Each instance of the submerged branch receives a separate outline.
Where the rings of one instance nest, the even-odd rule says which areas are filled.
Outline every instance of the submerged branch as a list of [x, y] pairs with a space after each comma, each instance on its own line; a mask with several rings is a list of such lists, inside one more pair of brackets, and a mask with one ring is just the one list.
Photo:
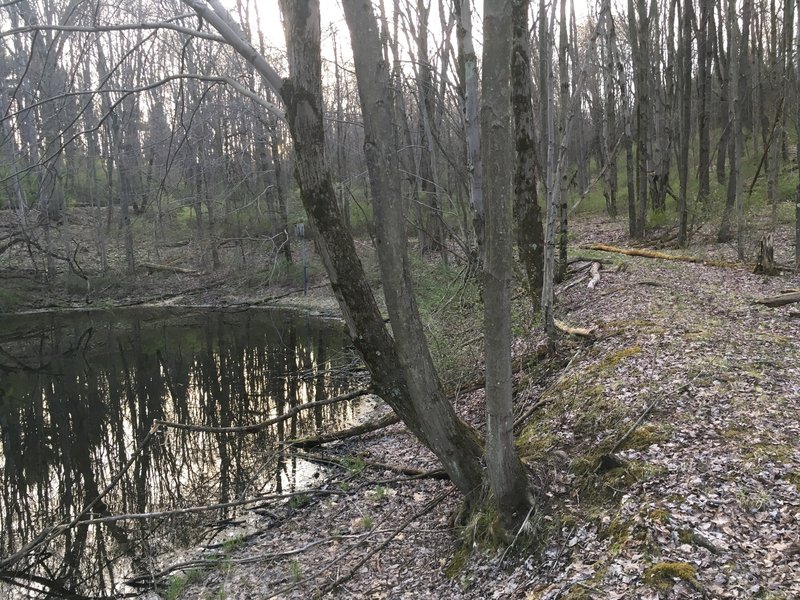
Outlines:
[[326, 399], [307, 403], [294, 407], [286, 413], [256, 424], [226, 427], [219, 427], [172, 422], [157, 419], [153, 421], [154, 427], [164, 427], [197, 432], [220, 433], [255, 433], [275, 424], [285, 421], [295, 416], [304, 410], [339, 402], [351, 400], [370, 393], [370, 388], [361, 388], [352, 392]]

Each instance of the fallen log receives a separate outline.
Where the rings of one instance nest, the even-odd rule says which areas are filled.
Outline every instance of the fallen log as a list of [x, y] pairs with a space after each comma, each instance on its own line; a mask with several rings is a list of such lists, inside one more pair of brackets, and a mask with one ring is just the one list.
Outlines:
[[708, 266], [727, 268], [751, 268], [754, 266], [742, 263], [707, 259], [685, 255], [675, 255], [653, 250], [626, 248], [617, 247], [604, 244], [592, 244], [581, 247], [591, 250], [622, 254], [624, 255], [666, 260], [685, 262], [700, 264]]
[[554, 322], [557, 329], [562, 332], [568, 335], [573, 335], [591, 340], [595, 339], [594, 329], [573, 327], [555, 318]]
[[773, 308], [782, 306], [793, 303], [800, 302], [800, 292], [793, 292], [780, 294], [775, 296], [767, 297], [754, 301], [758, 304], [761, 304]]
[[176, 266], [172, 265], [168, 265], [145, 262], [141, 262], [140, 266], [148, 270], [148, 272], [159, 271], [169, 272], [183, 274], [198, 275], [199, 271]]

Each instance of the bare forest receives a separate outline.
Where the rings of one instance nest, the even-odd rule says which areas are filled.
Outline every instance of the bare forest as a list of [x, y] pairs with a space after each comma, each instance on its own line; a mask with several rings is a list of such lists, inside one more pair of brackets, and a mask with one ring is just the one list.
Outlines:
[[[9, 458], [22, 440], [59, 438], [52, 425], [11, 401], [20, 373], [37, 373], [102, 343], [90, 333], [36, 363], [11, 315], [117, 310], [135, 306], [243, 311], [277, 304], [341, 319], [354, 357], [347, 376], [359, 386], [320, 383], [334, 368], [319, 339], [286, 360], [280, 377], [314, 367], [319, 390], [303, 403], [287, 383], [268, 388], [295, 400], [255, 424], [246, 415], [201, 424], [188, 409], [163, 414], [144, 407], [151, 393], [130, 378], [126, 457], [77, 501], [40, 526], [19, 496], [4, 492], [0, 545], [0, 589], [16, 597], [282, 598], [333, 597], [396, 598], [797, 598], [800, 594], [800, 383], [800, 154], [800, 0], [269, 0], [0, 0], [0, 317], [0, 395], [1, 469], [7, 490], [31, 487], [32, 475]], [[117, 569], [96, 531], [108, 527], [120, 555], [134, 555], [115, 523], [128, 520], [142, 527], [189, 510], [184, 502], [115, 509], [115, 485], [169, 435], [247, 436], [281, 424], [273, 460], [323, 465], [308, 489], [258, 496], [251, 486], [202, 498], [220, 521], [264, 520], [252, 529], [209, 541], [205, 553], [148, 553]], [[368, 395], [376, 397], [374, 412], [350, 429], [324, 433], [322, 415], [307, 435], [296, 428], [298, 414]], [[155, 350], [147, 381], [165, 380], [163, 394], [178, 406], [171, 361]], [[225, 361], [208, 378], [218, 402]], [[208, 336], [204, 357], [229, 352]], [[37, 393], [54, 407], [56, 383]], [[236, 383], [243, 390], [252, 384], [245, 368]], [[53, 491], [71, 497], [69, 479]], [[119, 344], [126, 382], [132, 371]]]

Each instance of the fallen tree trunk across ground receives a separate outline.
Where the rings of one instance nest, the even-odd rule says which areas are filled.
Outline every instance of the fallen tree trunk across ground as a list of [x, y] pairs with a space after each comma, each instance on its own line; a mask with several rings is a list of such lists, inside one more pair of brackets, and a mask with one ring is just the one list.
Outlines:
[[694, 263], [709, 266], [728, 268], [752, 268], [752, 265], [742, 263], [707, 259], [685, 255], [675, 255], [653, 250], [629, 248], [624, 248], [603, 244], [592, 244], [590, 245], [582, 246], [582, 248], [591, 250], [615, 253], [631, 256]]
[[774, 296], [766, 297], [756, 301], [757, 304], [761, 304], [770, 307], [778, 307], [793, 303], [800, 302], [800, 291], [794, 291], [792, 292], [784, 293]]

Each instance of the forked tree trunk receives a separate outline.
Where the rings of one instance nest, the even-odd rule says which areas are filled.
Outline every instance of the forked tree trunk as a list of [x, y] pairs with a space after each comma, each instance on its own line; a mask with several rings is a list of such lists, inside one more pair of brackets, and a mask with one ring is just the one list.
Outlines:
[[380, 201], [374, 202], [378, 254], [394, 339], [388, 334], [355, 250], [353, 240], [342, 219], [324, 160], [318, 0], [280, 0], [285, 22], [291, 79], [286, 80], [281, 90], [295, 147], [298, 180], [304, 205], [318, 237], [318, 245], [355, 343], [370, 369], [376, 391], [391, 405], [406, 424], [439, 458], [460, 490], [471, 500], [480, 492], [483, 475], [481, 463], [482, 448], [477, 434], [459, 419], [444, 394], [427, 347], [413, 292], [406, 246], [407, 242], [397, 160], [389, 69], [382, 57], [377, 23], [369, 0], [345, 0], [344, 5], [352, 42], [365, 128], [365, 148], [372, 192]]

